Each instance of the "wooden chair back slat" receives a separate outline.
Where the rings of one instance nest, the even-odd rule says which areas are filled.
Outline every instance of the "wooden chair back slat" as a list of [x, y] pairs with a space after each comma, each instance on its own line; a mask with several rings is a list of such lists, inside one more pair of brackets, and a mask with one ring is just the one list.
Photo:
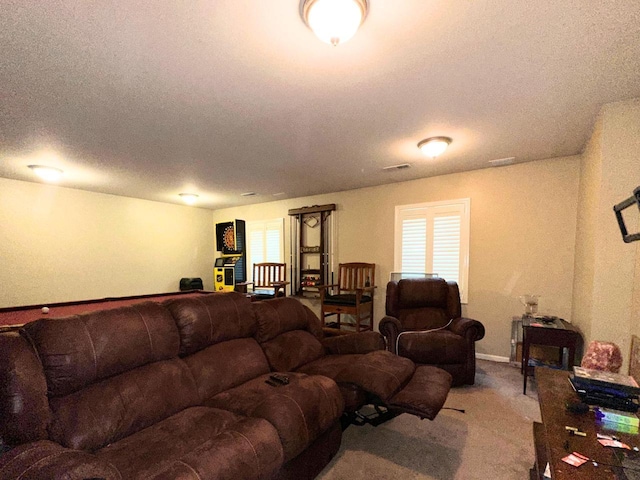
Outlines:
[[340, 290], [347, 290], [352, 291], [357, 289], [375, 285], [375, 264], [363, 263], [347, 263], [339, 265], [338, 279], [338, 283]]
[[286, 282], [286, 264], [282, 263], [259, 263], [253, 265], [253, 278], [254, 288], [271, 287], [274, 282]]

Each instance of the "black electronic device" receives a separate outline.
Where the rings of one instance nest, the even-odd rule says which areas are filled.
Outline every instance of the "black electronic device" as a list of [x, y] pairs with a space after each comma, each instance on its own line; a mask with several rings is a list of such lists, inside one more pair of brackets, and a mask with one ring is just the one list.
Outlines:
[[274, 381], [284, 385], [289, 384], [289, 378], [287, 375], [275, 373], [275, 374], [270, 375], [270, 379]]
[[573, 402], [567, 402], [566, 405], [567, 410], [572, 413], [579, 414], [583, 414], [588, 412], [589, 410], [589, 405], [583, 402], [577, 401]]
[[594, 384], [585, 384], [576, 380], [575, 376], [570, 376], [569, 379], [571, 384], [583, 403], [590, 405], [597, 405], [608, 408], [636, 413], [640, 408], [639, 396], [620, 389]]
[[622, 212], [624, 210], [634, 205], [637, 205], [640, 211], [640, 185], [632, 191], [634, 195], [621, 202], [613, 207], [622, 237], [624, 242], [627, 243], [640, 240], [640, 232], [631, 234], [628, 232]]
[[203, 290], [203, 282], [201, 278], [181, 278], [180, 280], [179, 287], [180, 291], [197, 290]]
[[275, 387], [287, 385], [289, 384], [289, 377], [285, 375], [276, 373], [271, 375], [270, 375], [269, 379], [268, 379], [264, 382], [268, 384], [269, 385]]

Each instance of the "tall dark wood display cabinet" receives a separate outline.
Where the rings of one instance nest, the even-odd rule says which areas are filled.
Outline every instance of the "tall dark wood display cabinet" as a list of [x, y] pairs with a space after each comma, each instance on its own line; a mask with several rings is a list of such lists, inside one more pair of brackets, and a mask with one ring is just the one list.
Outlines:
[[289, 210], [290, 220], [291, 254], [291, 264], [292, 268], [291, 277], [292, 294], [300, 296], [317, 297], [319, 293], [318, 286], [331, 283], [333, 279], [332, 262], [333, 249], [332, 240], [332, 214], [336, 209], [335, 203], [325, 205], [318, 205]]

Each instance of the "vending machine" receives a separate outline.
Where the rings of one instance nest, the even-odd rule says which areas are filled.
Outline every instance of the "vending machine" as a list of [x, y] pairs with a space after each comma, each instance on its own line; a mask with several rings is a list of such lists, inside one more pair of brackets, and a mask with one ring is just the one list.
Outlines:
[[233, 291], [235, 288], [235, 264], [238, 257], [232, 257], [228, 258], [220, 257], [215, 260], [214, 275], [214, 287], [215, 291]]

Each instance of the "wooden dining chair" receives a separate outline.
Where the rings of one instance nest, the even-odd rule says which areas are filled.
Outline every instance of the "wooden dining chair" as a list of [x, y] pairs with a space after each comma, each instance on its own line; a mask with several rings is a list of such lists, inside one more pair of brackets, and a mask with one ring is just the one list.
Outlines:
[[[238, 284], [240, 292], [244, 287], [244, 291], [252, 296], [254, 300], [263, 300], [273, 298], [286, 296], [286, 286], [290, 283], [286, 279], [286, 264], [282, 263], [258, 263], [253, 265], [253, 278], [251, 282], [245, 282]], [[246, 287], [252, 285], [251, 290]]]
[[[351, 315], [355, 317], [355, 332], [373, 330], [373, 311], [375, 284], [375, 264], [365, 263], [345, 263], [339, 265], [338, 280], [336, 284], [320, 286], [321, 310], [322, 320], [325, 327], [340, 329], [343, 324], [341, 320], [341, 315]], [[327, 323], [327, 317], [336, 315], [336, 322]]]

